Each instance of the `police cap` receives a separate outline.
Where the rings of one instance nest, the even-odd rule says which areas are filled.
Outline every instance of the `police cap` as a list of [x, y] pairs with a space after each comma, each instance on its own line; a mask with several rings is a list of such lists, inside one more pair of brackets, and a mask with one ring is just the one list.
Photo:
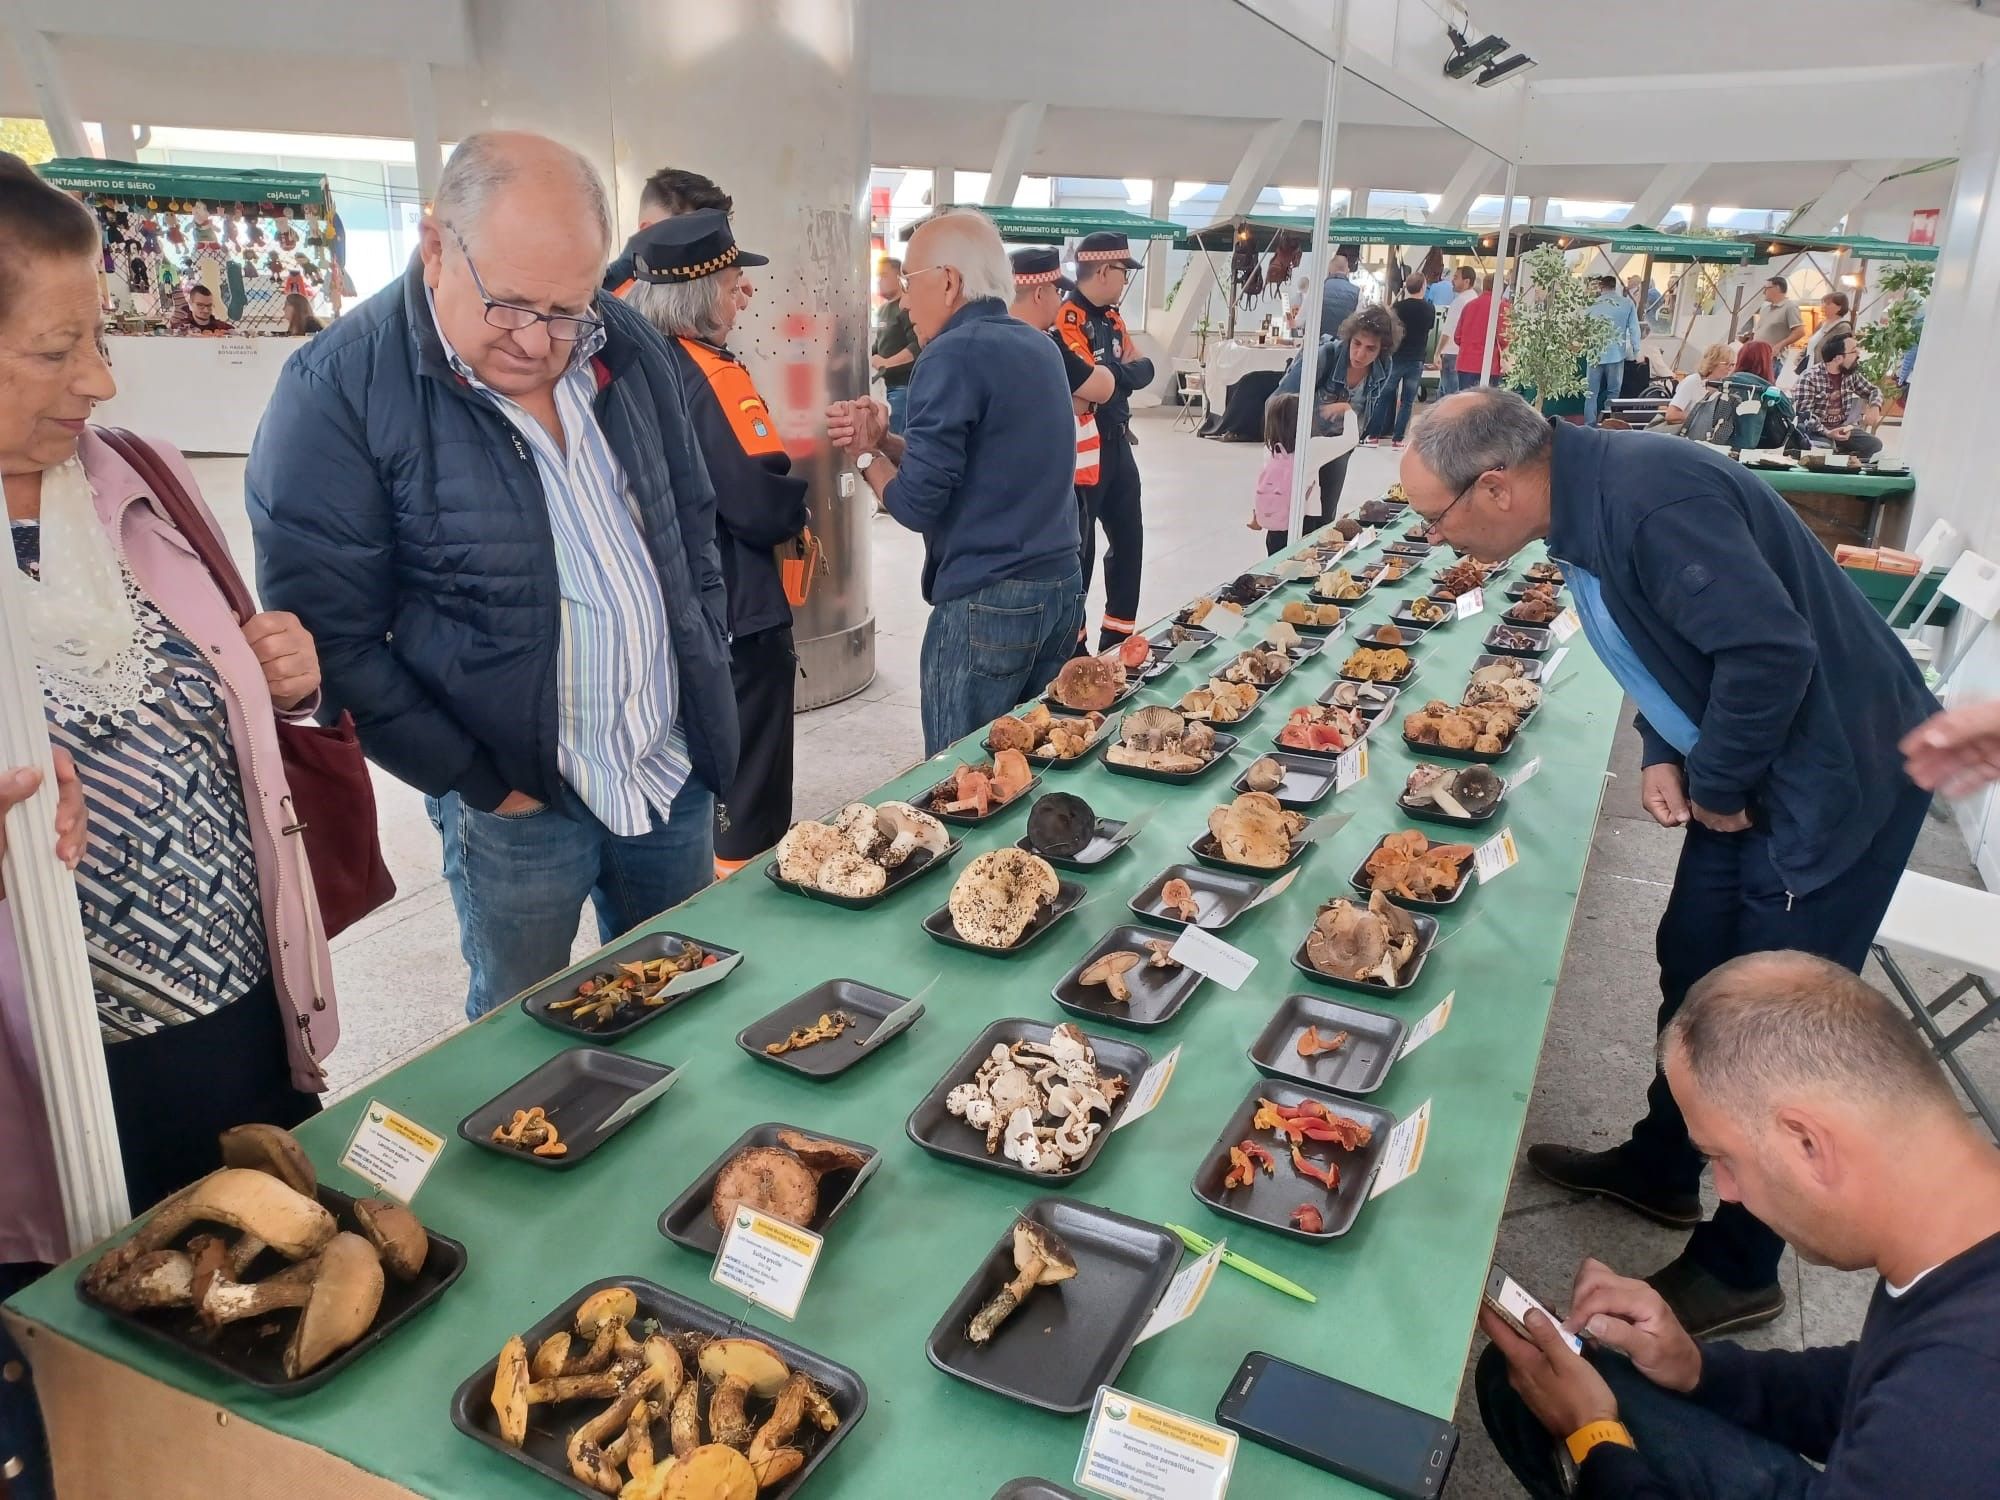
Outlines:
[[684, 283], [713, 275], [731, 266], [759, 266], [767, 264], [769, 258], [739, 249], [735, 242], [728, 215], [717, 209], [705, 209], [661, 220], [636, 234], [628, 245], [635, 279], [656, 283]]

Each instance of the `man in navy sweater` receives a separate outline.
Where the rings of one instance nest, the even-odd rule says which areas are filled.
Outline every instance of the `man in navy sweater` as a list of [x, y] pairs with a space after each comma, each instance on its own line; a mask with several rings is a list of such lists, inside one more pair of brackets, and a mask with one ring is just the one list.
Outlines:
[[[1859, 972], [1920, 829], [1930, 798], [1904, 775], [1898, 741], [1937, 707], [1907, 651], [1780, 497], [1752, 472], [1679, 437], [1551, 425], [1508, 390], [1465, 391], [1441, 403], [1416, 431], [1400, 473], [1414, 510], [1459, 551], [1501, 560], [1542, 536], [1564, 572], [1589, 643], [1636, 704], [1643, 751], [1642, 805], [1661, 825], [1687, 829], [1675, 881], [1656, 935], [1664, 1027], [1697, 979], [1733, 956], [1772, 949], [1804, 949]], [[1740, 1205], [1727, 1205], [1703, 1224], [1698, 1190], [1703, 1165], [1665, 1081], [1657, 1075], [1629, 1140], [1603, 1152], [1537, 1144], [1527, 1162], [1559, 1186], [1612, 1199], [1661, 1224], [1695, 1229], [1684, 1254], [1648, 1278], [1697, 1337], [1773, 1319], [1785, 1305], [1776, 1274], [1783, 1243]]]
[[925, 538], [922, 594], [932, 608], [920, 657], [921, 709], [927, 757], [1011, 709], [1053, 680], [1072, 651], [1081, 624], [1083, 591], [1074, 480], [1076, 431], [1064, 361], [1052, 340], [1011, 315], [1014, 271], [993, 223], [973, 208], [935, 214], [912, 234], [906, 256], [904, 303], [923, 347], [912, 369], [904, 433], [888, 433], [886, 405], [868, 400], [836, 403], [827, 411], [831, 442], [856, 455], [856, 468], [893, 517]]
[[1887, 1500], [1969, 1500], [1994, 1494], [2000, 1474], [2000, 1152], [1967, 1118], [1936, 1060], [1908, 1019], [1878, 992], [1838, 965], [1800, 952], [1766, 952], [1732, 960], [1698, 982], [1660, 1040], [1663, 1072], [1726, 1201], [1740, 1201], [1814, 1263], [1879, 1274], [1858, 1341], [1834, 1348], [1752, 1352], [1726, 1342], [1697, 1345], [1653, 1288], [1584, 1260], [1564, 1328], [1591, 1341], [1580, 1356], [1540, 1313], [1529, 1312], [1525, 1338], [1487, 1308], [1480, 1321], [1492, 1342], [1474, 1375], [1481, 1413], [1498, 1449], [1531, 1495], [1549, 1500], [1564, 1493], [1557, 1471], [1566, 1457], [1585, 1500]]

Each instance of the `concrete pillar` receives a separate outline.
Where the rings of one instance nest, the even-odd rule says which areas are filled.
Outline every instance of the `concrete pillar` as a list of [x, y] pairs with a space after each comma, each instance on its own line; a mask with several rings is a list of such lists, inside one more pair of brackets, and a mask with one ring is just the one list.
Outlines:
[[[1146, 263], [1144, 297], [1147, 324], [1151, 324], [1155, 314], [1165, 308], [1167, 295], [1171, 283], [1170, 270], [1171, 240], [1156, 239], [1150, 242], [1145, 257]], [[1171, 210], [1174, 179], [1155, 179], [1152, 183], [1148, 215], [1157, 220], [1166, 220]]]
[[1349, 200], [1344, 216], [1358, 218], [1370, 217], [1370, 202], [1376, 189], [1374, 184], [1349, 188]]
[[1047, 108], [1045, 102], [1028, 100], [1011, 111], [1004, 126], [984, 200], [989, 204], [1012, 206], [1026, 166], [1032, 157]]
[[1853, 162], [1840, 170], [1816, 199], [1791, 217], [1781, 232], [1799, 235], [1830, 233], [1839, 222], [1851, 213], [1900, 162], [1894, 160]]
[[31, 25], [19, 0], [0, 0], [0, 29], [11, 36], [58, 156], [69, 158], [91, 156], [88, 138], [49, 36]]
[[1527, 224], [1545, 224], [1549, 222], [1549, 204], [1550, 200], [1548, 194], [1530, 197], [1527, 213]]
[[956, 168], [948, 166], [939, 166], [932, 169], [933, 183], [931, 203], [933, 209], [956, 202], [955, 189]]
[[1472, 205], [1492, 175], [1499, 159], [1482, 147], [1472, 146], [1446, 187], [1430, 217], [1432, 224], [1456, 227], [1462, 225]]
[[868, 392], [868, 98], [861, 0], [598, 0], [592, 5], [547, 6], [540, 0], [485, 0], [472, 14], [495, 124], [543, 130], [593, 155], [613, 183], [619, 239], [634, 230], [639, 193], [647, 176], [668, 165], [704, 172], [735, 197], [734, 228], [740, 244], [772, 259], [750, 274], [756, 295], [729, 341], [771, 407], [795, 470], [809, 479], [813, 530], [826, 547], [828, 569], [797, 616], [801, 710], [836, 701], [864, 688], [875, 671], [866, 493], [824, 437], [827, 402]]
[[1714, 207], [1712, 203], [1694, 202], [1690, 209], [1689, 230], [1698, 232], [1706, 229]]
[[105, 119], [100, 124], [100, 133], [103, 146], [103, 160], [130, 162], [135, 159], [138, 133], [131, 121], [122, 119]]
[[417, 58], [405, 58], [403, 65], [410, 135], [414, 149], [414, 167], [421, 201], [427, 206], [435, 199], [442, 162], [442, 156], [434, 82], [429, 61]]
[[[1302, 122], [1296, 117], [1265, 122], [1252, 136], [1215, 212], [1218, 219], [1247, 212], [1270, 179]], [[1157, 361], [1160, 382], [1171, 379], [1171, 360], [1185, 351], [1202, 310], [1206, 308], [1212, 279], [1208, 267], [1192, 265], [1162, 339], [1164, 359]], [[1199, 286], [1194, 283], [1197, 276], [1205, 278]]]

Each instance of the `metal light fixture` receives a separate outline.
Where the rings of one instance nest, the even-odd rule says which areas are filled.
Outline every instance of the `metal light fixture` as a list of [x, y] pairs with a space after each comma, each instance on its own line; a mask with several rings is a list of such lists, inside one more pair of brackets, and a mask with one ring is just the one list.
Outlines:
[[1536, 64], [1534, 59], [1523, 53], [1517, 52], [1511, 56], [1487, 66], [1479, 75], [1476, 81], [1479, 87], [1490, 87], [1517, 73], [1533, 68]]
[[1442, 68], [1445, 76], [1456, 79], [1464, 78], [1505, 52], [1509, 45], [1504, 38], [1492, 34], [1477, 43], [1470, 42], [1465, 33], [1454, 27], [1448, 27], [1447, 31], [1455, 49]]

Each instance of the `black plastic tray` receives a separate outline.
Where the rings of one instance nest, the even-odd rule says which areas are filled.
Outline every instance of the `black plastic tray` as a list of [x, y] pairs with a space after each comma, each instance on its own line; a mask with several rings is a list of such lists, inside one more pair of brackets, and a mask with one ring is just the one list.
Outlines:
[[1450, 615], [1442, 620], [1420, 620], [1410, 613], [1405, 600], [1404, 606], [1397, 609], [1390, 615], [1390, 622], [1406, 632], [1413, 632], [1420, 637], [1431, 630], [1451, 623]]
[[1017, 840], [1015, 847], [1036, 854], [1058, 868], [1077, 870], [1087, 870], [1105, 862], [1129, 845], [1130, 839], [1136, 835], [1126, 833], [1130, 821], [1098, 817], [1092, 841], [1076, 854], [1068, 856], [1054, 856], [1032, 848], [1026, 834]]
[[[868, 1389], [856, 1372], [760, 1328], [746, 1328], [739, 1317], [721, 1312], [639, 1277], [608, 1277], [583, 1286], [522, 1334], [530, 1353], [551, 1334], [572, 1329], [577, 1308], [590, 1294], [621, 1286], [635, 1293], [641, 1319], [655, 1319], [668, 1334], [691, 1333], [707, 1337], [750, 1336], [774, 1349], [791, 1369], [808, 1374], [825, 1391], [841, 1421], [834, 1431], [822, 1436], [812, 1423], [803, 1424], [793, 1440], [806, 1448], [805, 1465], [781, 1484], [760, 1493], [759, 1500], [790, 1500], [864, 1415], [868, 1404]], [[497, 1351], [459, 1385], [451, 1400], [451, 1424], [469, 1437], [539, 1473], [575, 1494], [602, 1500], [601, 1493], [578, 1480], [571, 1473], [565, 1453], [568, 1432], [602, 1408], [603, 1400], [571, 1402], [559, 1408], [531, 1407], [527, 1441], [519, 1450], [501, 1441], [490, 1399], [502, 1330], [494, 1334]], [[753, 1400], [749, 1409], [758, 1422], [768, 1413], [768, 1404]], [[667, 1453], [664, 1428], [655, 1428], [660, 1453]]]
[[1464, 818], [1448, 813], [1433, 804], [1412, 804], [1401, 791], [1397, 795], [1398, 808], [1407, 816], [1422, 821], [1464, 828], [1478, 828], [1491, 821], [1506, 802], [1504, 790], [1502, 796], [1485, 813]]
[[1412, 989], [1420, 977], [1439, 935], [1439, 925], [1436, 918], [1412, 910], [1409, 914], [1417, 932], [1417, 947], [1399, 982], [1392, 986], [1373, 981], [1351, 979], [1325, 974], [1313, 967], [1306, 957], [1306, 942], [1303, 936], [1292, 956], [1293, 966], [1316, 983], [1335, 986], [1362, 993], [1390, 997], [1402, 996]]
[[976, 826], [992, 821], [1013, 809], [1037, 790], [1041, 783], [1041, 776], [1037, 773], [1020, 792], [1006, 801], [992, 805], [985, 814], [942, 811], [936, 801], [947, 790], [948, 782], [938, 783], [918, 796], [911, 805], [945, 823], [966, 826]]
[[1188, 626], [1178, 619], [1169, 622], [1170, 629], [1158, 640], [1151, 642], [1153, 652], [1160, 657], [1166, 655], [1183, 642], [1172, 640], [1171, 627], [1176, 626], [1183, 630], [1197, 648], [1191, 655], [1198, 655], [1219, 640], [1218, 633], [1196, 626]]
[[999, 957], [1011, 957], [1029, 948], [1086, 898], [1087, 891], [1080, 883], [1059, 880], [1059, 890], [1048, 910], [1039, 913], [1012, 947], [1004, 949], [991, 948], [969, 942], [958, 935], [947, 903], [926, 917], [922, 924], [924, 930], [937, 941], [973, 952]]
[[[676, 1243], [713, 1259], [721, 1247], [722, 1231], [714, 1224], [710, 1210], [715, 1183], [727, 1161], [743, 1150], [778, 1145], [779, 1132], [786, 1129], [851, 1147], [872, 1161], [878, 1154], [874, 1146], [781, 1122], [768, 1122], [751, 1127], [719, 1156], [662, 1213], [657, 1224], [662, 1235]], [[829, 1173], [821, 1179], [816, 1215], [804, 1226], [820, 1236], [855, 1195], [864, 1168]]]
[[1285, 861], [1276, 867], [1260, 867], [1233, 862], [1223, 857], [1213, 833], [1203, 832], [1187, 845], [1188, 850], [1198, 862], [1213, 869], [1240, 873], [1262, 879], [1273, 879], [1299, 864], [1314, 848], [1313, 844], [1293, 843]]
[[1436, 545], [1405, 536], [1385, 546], [1384, 551], [1386, 555], [1401, 555], [1419, 559], [1428, 559]]
[[653, 959], [678, 954], [686, 943], [696, 943], [719, 961], [735, 955], [737, 950], [683, 934], [669, 932], [646, 935], [620, 947], [595, 955], [583, 965], [575, 966], [568, 977], [549, 980], [523, 994], [522, 1007], [530, 1017], [566, 1035], [601, 1040], [616, 1040], [673, 1011], [692, 994], [706, 994], [706, 988], [668, 996], [661, 1005], [650, 1006], [627, 1004], [625, 1016], [598, 1027], [580, 1025], [568, 1019], [569, 1013], [549, 1010], [551, 1004], [571, 997], [584, 978], [615, 969], [618, 963]]
[[[1075, 767], [1086, 763], [1105, 740], [1112, 726], [1112, 721], [1108, 716], [1081, 754], [1066, 758], [1048, 752], [1036, 751], [1022, 751], [1029, 764], [1044, 770], [1057, 770]], [[1084, 716], [1071, 712], [1066, 712], [1052, 717], [1081, 722]], [[989, 756], [995, 754], [990, 735], [980, 743]]]
[[1112, 760], [1107, 753], [1103, 761], [1104, 769], [1116, 774], [1173, 784], [1191, 783], [1207, 774], [1227, 759], [1240, 742], [1239, 737], [1218, 729], [1213, 731], [1214, 744], [1212, 756], [1201, 769], [1190, 772], [1170, 772], [1119, 763]]
[[1338, 675], [1342, 680], [1358, 682], [1369, 682], [1375, 685], [1401, 688], [1414, 679], [1422, 665], [1422, 659], [1403, 648], [1377, 647], [1365, 641], [1354, 641], [1349, 655], [1364, 649], [1403, 649], [1409, 658], [1409, 664], [1399, 675], [1386, 681], [1352, 676], [1346, 671], [1344, 662]]
[[1188, 882], [1196, 901], [1198, 917], [1194, 924], [1208, 931], [1219, 931], [1231, 924], [1267, 886], [1268, 880], [1190, 864], [1177, 864], [1169, 866], [1129, 901], [1129, 909], [1150, 922], [1174, 928], [1191, 925], [1165, 908], [1160, 899], [1160, 891], [1170, 879], [1179, 878]]
[[[270, 1332], [273, 1318], [247, 1318], [211, 1332], [203, 1326], [193, 1306], [132, 1312], [111, 1309], [89, 1296], [80, 1277], [75, 1290], [80, 1301], [139, 1334], [239, 1382], [280, 1397], [295, 1397], [325, 1385], [438, 1299], [462, 1275], [468, 1259], [464, 1245], [426, 1226], [429, 1242], [428, 1256], [418, 1276], [408, 1284], [388, 1275], [376, 1319], [364, 1337], [317, 1368], [294, 1380], [283, 1375], [282, 1361], [297, 1315], [280, 1315], [277, 1328]], [[314, 1195], [346, 1231], [359, 1229], [351, 1209], [356, 1197], [321, 1184]], [[267, 1251], [248, 1268], [244, 1281], [257, 1280], [285, 1264], [277, 1254]]]
[[[1323, 641], [1344, 626], [1348, 617], [1354, 612], [1355, 602], [1338, 605], [1342, 612], [1341, 619], [1332, 625], [1287, 622], [1303, 636], [1320, 636]], [[1311, 601], [1317, 605], [1323, 606], [1335, 602], [1321, 599], [1315, 598]]]
[[[498, 1155], [541, 1168], [566, 1170], [579, 1164], [631, 1122], [630, 1118], [608, 1133], [598, 1128], [631, 1098], [675, 1070], [666, 1065], [602, 1048], [581, 1046], [563, 1050], [458, 1122], [457, 1133], [462, 1139]], [[541, 1156], [491, 1140], [493, 1130], [510, 1122], [515, 1112], [540, 1105], [569, 1151], [559, 1156]]]
[[[1403, 689], [1395, 685], [1377, 684], [1353, 684], [1359, 686], [1371, 686], [1381, 689], [1386, 696], [1378, 702], [1362, 702], [1355, 705], [1356, 711], [1372, 723], [1395, 708]], [[1315, 702], [1321, 706], [1334, 706], [1338, 690], [1342, 684], [1354, 683], [1354, 679], [1340, 678], [1332, 682], [1316, 697]]]
[[[883, 1044], [872, 1040], [881, 1023], [907, 999], [859, 981], [842, 978], [822, 982], [743, 1029], [736, 1037], [739, 1046], [756, 1059], [814, 1079], [832, 1078], [877, 1053]], [[821, 1014], [836, 1010], [845, 1011], [854, 1022], [836, 1038], [776, 1056], [764, 1051], [766, 1045], [784, 1040], [794, 1030], [812, 1025]], [[919, 1007], [913, 1019], [921, 1019], [925, 1010]]]
[[926, 1341], [926, 1353], [938, 1370], [1031, 1406], [1060, 1413], [1079, 1413], [1091, 1408], [1099, 1388], [1114, 1381], [1178, 1268], [1182, 1245], [1164, 1228], [1089, 1204], [1046, 1196], [1027, 1205], [1021, 1216], [1054, 1230], [1077, 1260], [1077, 1276], [1055, 1286], [1035, 1289], [985, 1346], [975, 1346], [965, 1338], [965, 1328], [978, 1308], [1014, 1275], [1012, 1221], [945, 1312]]
[[[1396, 1017], [1326, 997], [1295, 992], [1286, 996], [1246, 1053], [1253, 1066], [1267, 1078], [1281, 1078], [1347, 1095], [1365, 1095], [1379, 1088], [1398, 1059], [1408, 1031], [1404, 1022]], [[1309, 1025], [1324, 1033], [1347, 1031], [1351, 1039], [1345, 1048], [1308, 1059], [1297, 1055], [1296, 1044]]]
[[[1330, 757], [1284, 749], [1266, 752], [1266, 757], [1277, 761], [1285, 768], [1285, 779], [1273, 793], [1284, 807], [1295, 810], [1308, 810], [1336, 790], [1335, 772]], [[1231, 785], [1239, 793], [1251, 790], [1246, 783], [1248, 767]]]
[[[1474, 861], [1468, 858], [1460, 868], [1459, 877], [1449, 896], [1441, 898], [1427, 899], [1407, 897], [1387, 891], [1383, 893], [1386, 899], [1402, 907], [1434, 911], [1448, 908], [1460, 900], [1472, 886], [1474, 874]], [[1374, 853], [1380, 849], [1390, 835], [1384, 834], [1353, 871], [1350, 882], [1365, 897], [1373, 893], [1374, 887], [1365, 880], [1365, 866]], [[1446, 840], [1431, 840], [1433, 844], [1452, 841]]]
[[1393, 643], [1376, 638], [1376, 632], [1385, 627], [1380, 625], [1372, 626], [1349, 638], [1352, 651], [1367, 648], [1381, 649], [1388, 648], [1399, 648], [1407, 651], [1420, 643], [1425, 632], [1422, 628], [1406, 628], [1391, 622], [1386, 628], [1396, 629], [1399, 638]]
[[[1396, 1117], [1389, 1110], [1279, 1079], [1260, 1080], [1233, 1112], [1194, 1175], [1191, 1186], [1196, 1197], [1217, 1212], [1301, 1240], [1326, 1242], [1348, 1232], [1365, 1202]], [[1322, 1165], [1331, 1162], [1340, 1166], [1340, 1180], [1332, 1193], [1298, 1173], [1289, 1160], [1289, 1148], [1277, 1134], [1250, 1128], [1261, 1098], [1289, 1107], [1314, 1098], [1336, 1114], [1368, 1124], [1374, 1133], [1369, 1144], [1351, 1153], [1327, 1143], [1302, 1143], [1301, 1154]], [[1226, 1191], [1220, 1186], [1228, 1170], [1227, 1149], [1248, 1138], [1266, 1147], [1277, 1160], [1273, 1174], [1256, 1171], [1251, 1185]], [[1325, 1228], [1313, 1234], [1293, 1227], [1288, 1220], [1293, 1209], [1304, 1202], [1321, 1208]]]
[[934, 855], [926, 850], [916, 850], [900, 865], [889, 871], [883, 889], [870, 896], [845, 896], [819, 890], [780, 878], [775, 856], [764, 864], [766, 877], [778, 888], [812, 900], [854, 910], [869, 908], [897, 893], [923, 875], [948, 864], [961, 850], [964, 841], [954, 835], [943, 852]]
[[1117, 950], [1144, 952], [1146, 943], [1163, 940], [1159, 932], [1130, 923], [1115, 927], [1094, 944], [1050, 992], [1060, 1007], [1078, 1016], [1135, 1029], [1150, 1029], [1171, 1020], [1200, 986], [1202, 975], [1190, 967], [1152, 968], [1143, 964], [1125, 975], [1132, 996], [1126, 1003], [1111, 1000], [1104, 985], [1081, 985], [1079, 977], [1086, 967], [1105, 953]]
[[[1247, 611], [1284, 585], [1285, 581], [1276, 574], [1264, 573], [1245, 573], [1218, 585], [1211, 593], [1211, 597], [1238, 603]], [[1239, 589], [1238, 583], [1247, 583], [1248, 587]]]
[[[1191, 722], [1207, 723], [1214, 730], [1242, 725], [1255, 716], [1269, 694], [1270, 688], [1260, 688], [1250, 684], [1243, 684], [1251, 687], [1255, 697], [1249, 709], [1234, 719], [1217, 720], [1209, 716], [1193, 712], [1181, 706], [1185, 693], [1171, 705], [1175, 712]], [[1189, 689], [1190, 693], [1207, 687], [1211, 677]]]
[[1350, 571], [1350, 576], [1362, 586], [1361, 593], [1353, 598], [1336, 599], [1319, 593], [1316, 582], [1308, 596], [1313, 603], [1323, 605], [1330, 604], [1337, 605], [1345, 611], [1351, 612], [1362, 605], [1374, 591], [1376, 580]]
[[1511, 662], [1523, 669], [1522, 675], [1527, 680], [1540, 682], [1545, 665], [1537, 659], [1515, 655], [1504, 655], [1487, 652], [1475, 656], [1468, 672], [1468, 677], [1479, 668], [1503, 662]]
[[1109, 713], [1111, 709], [1126, 701], [1145, 686], [1147, 679], [1128, 672], [1126, 683], [1106, 708], [1097, 710], [1078, 709], [1062, 703], [1052, 692], [1053, 684], [1044, 693], [1043, 700], [1053, 713], [1072, 715], [1093, 711]]
[[1508, 599], [1517, 602], [1526, 596], [1529, 590], [1540, 583], [1553, 582], [1559, 599], [1566, 586], [1563, 582], [1551, 580], [1536, 580], [1524, 578], [1519, 582], [1509, 586], [1505, 592]]
[[1074, 1492], [1038, 1478], [1017, 1478], [1006, 1483], [992, 1496], [990, 1500], [1086, 1500]]
[[1455, 748], [1436, 743], [1421, 743], [1411, 739], [1406, 733], [1401, 737], [1407, 751], [1421, 759], [1441, 758], [1469, 762], [1492, 764], [1501, 760], [1512, 753], [1526, 725], [1524, 720], [1499, 751], [1483, 751], [1472, 748]]
[[1016, 1017], [999, 1019], [986, 1026], [914, 1109], [905, 1123], [909, 1140], [935, 1155], [1037, 1183], [1052, 1185], [1073, 1181], [1089, 1170], [1113, 1135], [1112, 1127], [1130, 1101], [1132, 1088], [1154, 1060], [1149, 1052], [1134, 1042], [1085, 1032], [1100, 1073], [1114, 1073], [1124, 1078], [1126, 1087], [1084, 1156], [1068, 1174], [1033, 1173], [1005, 1156], [999, 1145], [989, 1157], [985, 1149], [985, 1132], [948, 1113], [946, 1097], [959, 1083], [970, 1082], [995, 1045], [1026, 1041], [1046, 1043], [1058, 1023]]
[[1519, 605], [1510, 607], [1501, 613], [1501, 622], [1523, 629], [1548, 630], [1550, 622], [1531, 622], [1514, 618], [1514, 611]]
[[[1199, 630], [1208, 632], [1213, 640], [1224, 638], [1223, 633], [1210, 630], [1208, 626], [1192, 624], [1188, 619], [1189, 607], [1183, 607], [1174, 614], [1170, 623], [1188, 630]], [[1246, 616], [1254, 605], [1243, 605], [1243, 612]], [[1204, 614], [1204, 619], [1210, 617]]]
[[[1483, 642], [1486, 651], [1514, 657], [1540, 657], [1550, 649], [1552, 638], [1548, 629], [1509, 625], [1489, 630]], [[1519, 647], [1509, 647], [1496, 644], [1495, 635], [1502, 628], [1533, 638], [1531, 644]]]

